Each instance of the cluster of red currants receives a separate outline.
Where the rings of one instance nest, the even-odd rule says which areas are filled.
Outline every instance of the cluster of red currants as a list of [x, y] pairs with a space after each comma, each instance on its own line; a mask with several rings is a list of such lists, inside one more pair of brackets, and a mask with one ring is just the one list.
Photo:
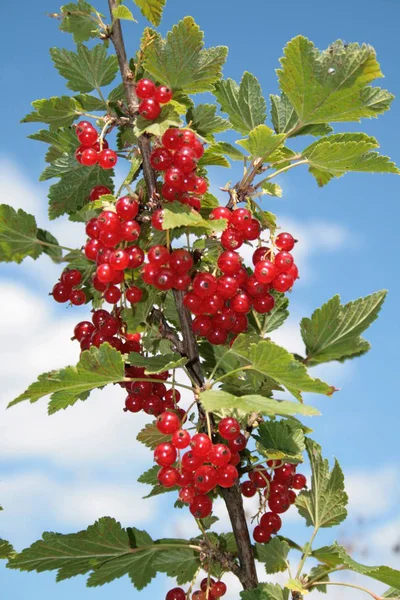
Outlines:
[[91, 123], [87, 121], [80, 121], [76, 127], [76, 134], [80, 144], [75, 153], [76, 160], [81, 164], [85, 166], [92, 166], [97, 164], [104, 169], [110, 169], [114, 167], [118, 158], [116, 153], [108, 147], [108, 142], [105, 140], [100, 141], [98, 133]]
[[[253, 535], [254, 540], [259, 543], [267, 543], [270, 541], [272, 534], [276, 534], [280, 529], [282, 525], [282, 521], [279, 515], [287, 511], [296, 499], [296, 494], [294, 490], [301, 490], [306, 487], [307, 482], [306, 477], [302, 474], [296, 474], [296, 465], [272, 460], [267, 462], [267, 468], [259, 466], [249, 472], [249, 480], [242, 482], [240, 487], [242, 494], [246, 497], [251, 497], [255, 495], [257, 491], [264, 489], [264, 498], [260, 497], [260, 513], [264, 511], [259, 521], [259, 524], [254, 528]], [[268, 504], [269, 512], [265, 511]]]
[[63, 303], [70, 301], [74, 305], [83, 305], [86, 301], [86, 293], [80, 286], [82, 282], [82, 273], [77, 269], [65, 269], [63, 272], [58, 282], [53, 287], [51, 294], [56, 302]]
[[[179, 499], [183, 502], [188, 503], [190, 511], [195, 518], [205, 518], [212, 512], [212, 499], [207, 495], [218, 486], [225, 488], [231, 487], [237, 482], [239, 475], [236, 467], [240, 461], [240, 452], [247, 446], [247, 439], [240, 430], [240, 424], [236, 419], [229, 417], [222, 418], [218, 425], [218, 432], [224, 443], [214, 443], [206, 433], [195, 433], [192, 437], [188, 430], [182, 429], [182, 422], [176, 412], [165, 411], [158, 416], [156, 424], [159, 431], [166, 435], [171, 435], [171, 441], [160, 443], [154, 450], [154, 460], [161, 468], [158, 473], [158, 479], [161, 485], [167, 488], [179, 486]], [[179, 452], [190, 446], [190, 450], [181, 456]]]
[[[184, 410], [178, 407], [181, 396], [180, 392], [174, 387], [167, 389], [165, 382], [169, 376], [168, 371], [157, 374], [145, 375], [145, 369], [141, 367], [131, 366], [125, 366], [125, 373], [126, 377], [140, 380], [120, 384], [128, 390], [128, 395], [125, 400], [125, 411], [136, 413], [142, 410], [148, 415], [152, 415], [157, 417], [162, 414], [174, 414], [173, 418], [179, 422], [184, 418], [186, 414]], [[175, 411], [171, 412], [165, 413], [165, 411]], [[151, 379], [151, 381], [146, 381], [146, 379]]]
[[131, 334], [125, 333], [126, 327], [119, 314], [119, 309], [114, 315], [103, 309], [98, 309], [93, 312], [92, 317], [92, 322], [88, 321], [79, 322], [74, 329], [74, 338], [79, 342], [82, 351], [87, 350], [92, 346], [98, 347], [102, 344], [106, 342], [125, 355], [131, 352], [140, 352], [141, 348], [140, 341], [140, 333]]
[[172, 98], [173, 94], [171, 89], [164, 85], [156, 86], [151, 80], [143, 78], [138, 81], [136, 85], [136, 95], [141, 101], [138, 107], [138, 111], [145, 119], [154, 120], [160, 115], [161, 110], [161, 106], [170, 102]]
[[[193, 592], [191, 596], [191, 600], [215, 600], [225, 595], [227, 588], [226, 584], [221, 581], [216, 581], [212, 578], [207, 577], [202, 580], [200, 584], [200, 589]], [[169, 590], [165, 600], [189, 600], [187, 595], [182, 588], [174, 588]]]
[[252, 309], [261, 314], [269, 313], [274, 308], [275, 300], [270, 290], [285, 292], [290, 290], [299, 274], [290, 251], [296, 242], [290, 233], [280, 233], [276, 238], [274, 244], [278, 251], [275, 255], [271, 248], [261, 246], [254, 251], [253, 256], [254, 272], [250, 275], [243, 265], [241, 257], [234, 249], [227, 249], [233, 239], [240, 245], [246, 240], [254, 239], [260, 232], [259, 223], [252, 216], [250, 211], [241, 208], [231, 211], [223, 206], [213, 209], [211, 219], [228, 219], [228, 226], [222, 235], [221, 242], [225, 249], [218, 257], [217, 265], [220, 272], [219, 277], [209, 273], [199, 273], [194, 277], [191, 290], [185, 295], [184, 304], [194, 314], [193, 329], [196, 335], [207, 338], [209, 342], [215, 345], [223, 344], [227, 341], [229, 333], [234, 336], [247, 330], [248, 324], [247, 314]]
[[[207, 180], [196, 174], [197, 163], [204, 153], [204, 147], [193, 131], [187, 129], [169, 128], [163, 135], [161, 141], [162, 145], [154, 148], [150, 156], [151, 166], [156, 170], [164, 173], [164, 182], [161, 188], [161, 195], [168, 202], [178, 201], [189, 206], [198, 211], [201, 207], [201, 195], [205, 194], [208, 188]], [[157, 229], [162, 230], [162, 208], [152, 214], [152, 224]]]

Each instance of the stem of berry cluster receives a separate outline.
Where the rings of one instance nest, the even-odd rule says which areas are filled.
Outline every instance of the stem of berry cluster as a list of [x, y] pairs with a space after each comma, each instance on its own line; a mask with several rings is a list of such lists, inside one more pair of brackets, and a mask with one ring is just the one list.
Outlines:
[[[244, 510], [242, 498], [238, 484], [230, 488], [221, 488], [221, 493], [227, 507], [236, 541], [240, 566], [236, 573], [244, 589], [250, 589], [258, 586], [258, 581], [252, 547]], [[204, 378], [202, 372], [199, 353], [197, 343], [193, 332], [190, 312], [183, 304], [183, 291], [174, 290], [174, 295], [176, 308], [179, 316], [182, 335], [182, 354], [189, 359], [186, 367], [191, 376], [200, 388], [204, 385]], [[127, 98], [129, 111], [133, 117], [136, 112], [137, 100], [134, 85], [134, 76], [129, 66], [124, 43], [120, 21], [116, 19], [113, 24], [110, 37], [114, 45]], [[143, 173], [149, 197], [154, 198], [156, 191], [156, 175], [149, 162], [150, 148], [150, 137], [143, 135], [139, 137], [138, 143], [143, 162]], [[113, 10], [118, 5], [117, 0], [108, 0], [111, 16]]]

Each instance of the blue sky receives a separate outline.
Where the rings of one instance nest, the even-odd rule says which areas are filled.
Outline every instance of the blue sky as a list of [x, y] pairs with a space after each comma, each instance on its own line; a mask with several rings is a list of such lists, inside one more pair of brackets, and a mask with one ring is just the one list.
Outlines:
[[[298, 169], [280, 178], [284, 198], [265, 201], [264, 206], [278, 215], [285, 229], [291, 227], [299, 241], [296, 250], [303, 275], [291, 296], [292, 319], [277, 339], [291, 350], [300, 350], [297, 322], [337, 292], [345, 302], [385, 287], [390, 293], [379, 319], [366, 334], [374, 349], [358, 361], [323, 368], [320, 375], [342, 390], [331, 399], [311, 398], [324, 415], [312, 422], [315, 437], [323, 446], [327, 457], [337, 456], [348, 476], [351, 503], [349, 527], [321, 536], [321, 543], [337, 537], [357, 539], [359, 552], [368, 549], [366, 561], [388, 561], [399, 568], [399, 561], [389, 550], [400, 536], [398, 423], [400, 414], [395, 385], [399, 322], [397, 318], [399, 290], [396, 224], [399, 219], [399, 177], [349, 174], [320, 190], [306, 170]], [[5, 356], [1, 366], [3, 379], [0, 400], [0, 502], [6, 510], [0, 516], [0, 536], [13, 540], [19, 549], [33, 542], [44, 530], [74, 532], [106, 513], [121, 519], [125, 525], [143, 526], [154, 535], [168, 535], [192, 528], [186, 514], [175, 514], [159, 502], [140, 504], [141, 490], [135, 479], [151, 462], [150, 454], [132, 441], [144, 419], [127, 417], [120, 410], [123, 398], [117, 389], [95, 394], [90, 401], [49, 419], [44, 402], [3, 413], [3, 407], [41, 372], [75, 362], [78, 350], [69, 339], [74, 323], [86, 316], [86, 308], [67, 310], [55, 307], [47, 295], [57, 277], [57, 269], [42, 258], [35, 264], [28, 259], [18, 268], [7, 264], [0, 268], [1, 334]], [[161, 32], [189, 13], [206, 32], [206, 44], [230, 46], [224, 74], [238, 80], [246, 69], [258, 76], [266, 96], [277, 91], [275, 72], [285, 42], [301, 32], [323, 49], [337, 39], [369, 43], [375, 47], [386, 79], [380, 83], [400, 98], [396, 45], [400, 6], [395, 0], [381, 0], [378, 6], [370, 0], [337, 1], [326, 5], [316, 0], [271, 5], [263, 0], [255, 0], [247, 7], [231, 0], [192, 2], [168, 1]], [[48, 47], [71, 47], [71, 41], [45, 13], [57, 11], [58, 5], [46, 0], [36, 3], [22, 1], [2, 6], [2, 117], [0, 145], [0, 168], [2, 201], [38, 214], [38, 223], [56, 233], [61, 243], [79, 243], [80, 227], [62, 220], [49, 225], [46, 219], [46, 184], [36, 183], [43, 166], [44, 146], [25, 138], [36, 126], [19, 125], [19, 120], [29, 111], [31, 100], [65, 93], [65, 83], [51, 66]], [[87, 589], [83, 578], [56, 584], [52, 574], [21, 574], [0, 568], [0, 586], [10, 600], [59, 598], [104, 599], [116, 594], [133, 594], [127, 578], [100, 589]], [[400, 162], [395, 133], [400, 127], [400, 100], [381, 118], [338, 128], [363, 131], [378, 138], [383, 153]], [[125, 25], [125, 37], [131, 54], [136, 49], [144, 21]], [[166, 582], [161, 577], [141, 594], [144, 600], [165, 594]], [[286, 534], [306, 540], [300, 521], [294, 515], [287, 519]], [[214, 173], [214, 190], [240, 173], [219, 170]], [[106, 13], [104, 0], [96, 5]]]

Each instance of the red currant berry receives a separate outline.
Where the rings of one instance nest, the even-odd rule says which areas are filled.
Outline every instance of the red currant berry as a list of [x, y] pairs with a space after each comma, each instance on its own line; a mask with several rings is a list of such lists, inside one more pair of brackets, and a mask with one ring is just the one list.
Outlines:
[[142, 249], [137, 246], [130, 246], [125, 250], [129, 257], [129, 262], [128, 267], [134, 269], [132, 268], [137, 268], [141, 266], [143, 264], [144, 260], [144, 253]]
[[174, 280], [173, 287], [178, 290], [182, 290], [183, 291], [188, 289], [191, 283], [191, 278], [189, 274], [184, 274], [180, 275], [177, 274], [174, 276]]
[[237, 437], [232, 440], [231, 439], [228, 443], [231, 452], [239, 452], [245, 449], [247, 445], [247, 440], [244, 434], [240, 433]]
[[121, 289], [114, 285], [110, 285], [104, 293], [104, 298], [107, 302], [111, 304], [115, 304], [118, 303], [121, 298]]
[[93, 125], [88, 121], [83, 121], [85, 120], [81, 121], [76, 125], [76, 134], [77, 136], [81, 133], [88, 128], [92, 128], [93, 130]]
[[196, 138], [194, 142], [192, 143], [191, 147], [194, 151], [196, 155], [197, 159], [199, 159], [203, 156], [204, 152], [204, 147], [200, 140]]
[[240, 424], [235, 418], [231, 417], [225, 417], [218, 423], [218, 430], [220, 434], [224, 439], [231, 440], [235, 439], [240, 433]]
[[182, 588], [177, 588], [170, 589], [168, 592], [166, 596], [165, 600], [186, 600], [186, 594]]
[[206, 194], [208, 187], [207, 181], [204, 178], [200, 177], [196, 177], [193, 191], [194, 191], [200, 195]]
[[182, 468], [189, 471], [193, 472], [197, 470], [203, 463], [203, 458], [198, 456], [195, 456], [192, 451], [189, 451], [184, 454], [181, 461], [182, 463]]
[[182, 487], [186, 487], [191, 485], [193, 482], [194, 476], [193, 472], [182, 470], [179, 475], [178, 484], [178, 486]]
[[136, 413], [142, 410], [143, 406], [143, 401], [141, 397], [139, 395], [135, 394], [129, 394], [126, 399], [125, 402], [125, 408], [130, 412]]
[[239, 292], [235, 297], [231, 299], [230, 305], [233, 310], [238, 313], [247, 313], [251, 310], [252, 304], [252, 300], [250, 296], [244, 292]]
[[253, 539], [258, 543], [267, 543], [269, 542], [271, 538], [271, 534], [268, 530], [263, 528], [261, 525], [257, 525], [254, 529], [253, 534]]
[[66, 270], [62, 273], [61, 278], [61, 282], [68, 286], [72, 287], [80, 284], [82, 279], [82, 275], [80, 271], [77, 269], [69, 269], [71, 270]]
[[195, 491], [193, 487], [183, 487], [179, 492], [179, 498], [182, 502], [187, 503], [191, 503], [195, 496]]
[[255, 264], [254, 274], [257, 280], [261, 283], [269, 283], [273, 281], [277, 274], [277, 269], [275, 265], [271, 261], [267, 260], [260, 260]]
[[228, 331], [221, 329], [214, 329], [207, 337], [207, 341], [213, 345], [221, 345], [225, 343], [227, 339], [228, 335]]
[[77, 324], [74, 329], [74, 338], [78, 340], [79, 342], [84, 338], [91, 335], [92, 334], [94, 330], [94, 326], [91, 322], [87, 321], [82, 321]]
[[198, 296], [202, 298], [211, 296], [216, 293], [217, 287], [217, 280], [212, 274], [208, 273], [200, 273], [195, 276], [193, 283], [193, 290]]
[[193, 292], [188, 292], [185, 296], [183, 300], [183, 303], [192, 313], [197, 314], [202, 314], [203, 308], [203, 300]]
[[217, 475], [216, 471], [214, 467], [208, 465], [204, 465], [195, 471], [194, 476], [194, 483], [196, 491], [205, 494], [209, 492], [216, 487], [217, 483]]
[[231, 464], [228, 464], [224, 466], [217, 469], [217, 479], [219, 487], [227, 488], [231, 487], [235, 484], [239, 477], [236, 467]]
[[92, 334], [91, 341], [92, 345], [98, 348], [99, 347], [104, 343], [106, 342], [110, 342], [110, 338], [104, 335], [97, 331], [96, 331]]
[[93, 312], [92, 321], [95, 327], [95, 328], [100, 329], [103, 324], [111, 317], [110, 313], [106, 310], [102, 309], [99, 309]]
[[113, 168], [116, 164], [118, 159], [117, 155], [114, 151], [107, 148], [107, 149], [102, 150], [98, 155], [98, 162], [101, 168], [105, 169], [109, 169]]
[[78, 139], [81, 145], [86, 146], [84, 147], [89, 147], [93, 146], [96, 142], [98, 138], [98, 134], [96, 130], [92, 127], [88, 127], [78, 135]]
[[101, 231], [100, 234], [99, 239], [106, 248], [113, 248], [118, 244], [119, 244], [121, 240], [121, 236], [119, 231], [115, 232], [109, 232]]
[[257, 490], [257, 488], [252, 481], [248, 480], [249, 481], [245, 481], [240, 485], [240, 489], [243, 496], [248, 497], [252, 497], [256, 494]]
[[271, 253], [271, 249], [267, 247], [258, 247], [253, 254], [252, 261], [255, 266], [258, 262], [267, 260], [271, 261], [272, 254]]
[[97, 239], [99, 237], [100, 231], [99, 226], [98, 228], [97, 218], [93, 218], [89, 221], [88, 221], [85, 227], [85, 231], [89, 238], [93, 239]]
[[263, 488], [267, 487], [271, 478], [269, 474], [263, 467], [258, 467], [249, 473], [249, 478], [254, 484], [258, 488]]
[[181, 130], [177, 128], [170, 128], [162, 135], [162, 143], [164, 147], [170, 150], [178, 150], [183, 144]]
[[238, 334], [242, 333], [247, 330], [248, 326], [248, 320], [245, 314], [239, 312], [236, 316], [236, 322], [234, 326], [231, 331], [233, 333], [237, 335]]
[[101, 212], [98, 218], [98, 225], [101, 232], [117, 232], [120, 227], [120, 219], [116, 213], [108, 210]]
[[70, 296], [70, 300], [72, 304], [77, 306], [82, 305], [86, 302], [86, 295], [84, 291], [85, 290], [79, 289], [81, 290], [74, 290], [72, 291]]
[[161, 104], [167, 104], [171, 100], [173, 95], [172, 91], [169, 87], [162, 85], [161, 85], [157, 87], [154, 97]]
[[181, 187], [183, 182], [183, 171], [175, 166], [169, 168], [165, 171], [164, 180], [167, 185], [177, 188], [178, 190], [182, 188]]
[[139, 114], [148, 120], [154, 120], [160, 115], [161, 109], [159, 102], [152, 98], [148, 98], [143, 100], [139, 105], [138, 110]]
[[156, 170], [160, 171], [164, 171], [171, 167], [173, 162], [173, 156], [169, 150], [162, 147], [158, 147], [152, 151], [149, 158], [151, 166]]
[[176, 389], [171, 388], [171, 389], [166, 392], [165, 394], [165, 398], [166, 400], [170, 400], [173, 404], [178, 403], [180, 402], [181, 396], [180, 392]]
[[192, 173], [184, 174], [182, 185], [182, 191], [187, 192], [194, 192], [196, 189], [196, 185], [197, 177], [195, 173], [191, 172]]
[[200, 583], [200, 589], [202, 592], [206, 592], [207, 588], [215, 583], [215, 580], [211, 578], [209, 580], [206, 576]]
[[115, 335], [118, 333], [119, 327], [118, 321], [113, 317], [109, 316], [102, 322], [99, 328], [99, 331], [103, 334], [110, 337]]
[[124, 250], [120, 249], [112, 252], [110, 256], [109, 263], [113, 269], [117, 271], [121, 271], [125, 270], [128, 266], [129, 262], [129, 256]]
[[158, 289], [165, 291], [172, 289], [174, 281], [174, 274], [172, 270], [166, 267], [161, 267], [158, 271], [154, 279], [153, 285]]
[[210, 451], [212, 447], [212, 443], [210, 438], [206, 434], [202, 433], [197, 433], [192, 437], [191, 444], [192, 452], [194, 456], [199, 457], [206, 457]]
[[230, 463], [231, 464], [235, 466], [236, 466], [241, 462], [241, 458], [239, 453], [232, 453]]
[[213, 327], [217, 329], [222, 329], [227, 331], [231, 331], [235, 324], [237, 319], [236, 313], [230, 308], [224, 307], [221, 312], [215, 315], [212, 320]]
[[179, 419], [177, 415], [173, 412], [163, 412], [158, 417], [156, 423], [157, 428], [161, 433], [168, 434], [172, 434], [180, 429], [181, 424]]
[[285, 273], [289, 271], [292, 266], [294, 261], [293, 257], [290, 253], [285, 251], [282, 251], [276, 254], [274, 263], [277, 269], [280, 273], [285, 272]]
[[225, 583], [221, 581], [217, 581], [219, 582], [212, 583], [211, 586], [210, 592], [213, 597], [218, 598], [224, 596], [227, 590], [227, 587]]
[[174, 487], [177, 483], [179, 478], [179, 473], [176, 469], [172, 467], [168, 467], [164, 466], [158, 471], [157, 478], [159, 482], [163, 487], [168, 488]]
[[127, 301], [133, 304], [140, 302], [142, 298], [143, 294], [143, 293], [142, 289], [136, 286], [132, 285], [127, 289], [125, 293]]
[[107, 187], [102, 185], [98, 185], [98, 186], [93, 187], [90, 192], [89, 197], [90, 201], [94, 201], [98, 199], [103, 195], [111, 194], [111, 190]]
[[222, 234], [221, 239], [221, 243], [224, 249], [231, 250], [235, 250], [241, 247], [243, 243], [244, 239], [242, 234], [240, 231], [233, 228], [227, 228]]
[[161, 398], [163, 398], [166, 392], [166, 388], [165, 384], [161, 383], [153, 383], [153, 393]]
[[204, 518], [210, 515], [212, 510], [212, 500], [208, 496], [204, 495], [198, 495], [193, 498], [194, 499], [190, 502], [189, 509], [191, 513], [194, 517], [199, 519]]
[[155, 265], [160, 266], [167, 264], [169, 260], [169, 250], [164, 246], [160, 245], [152, 246], [148, 252], [148, 258], [149, 262]]
[[95, 290], [102, 292], [104, 292], [107, 288], [107, 284], [105, 283], [100, 282], [100, 281], [96, 275], [93, 277], [92, 284]]
[[212, 332], [213, 328], [213, 324], [211, 318], [208, 316], [205, 315], [201, 316], [197, 316], [192, 323], [192, 327], [195, 334], [199, 336], [206, 337]]
[[175, 152], [173, 159], [174, 166], [184, 173], [188, 173], [192, 171], [196, 168], [197, 162], [197, 157], [195, 152], [192, 148], [185, 146]]
[[290, 507], [290, 501], [288, 496], [282, 496], [273, 494], [269, 497], [268, 501], [268, 505], [271, 511], [275, 513], [279, 513], [280, 514], [286, 512]]
[[175, 462], [177, 457], [177, 453], [175, 448], [170, 442], [165, 442], [160, 444], [155, 448], [154, 453], [154, 458], [155, 462], [161, 466], [171, 466]]
[[170, 201], [168, 202], [180, 201], [182, 197], [182, 191], [178, 188], [173, 186], [166, 183], [164, 183], [161, 189], [161, 193], [165, 200]]
[[302, 474], [295, 474], [293, 477], [292, 483], [292, 487], [297, 490], [300, 490], [306, 487], [307, 483], [307, 481], [306, 477]]
[[103, 139], [102, 142], [102, 144], [100, 144], [100, 140], [96, 141], [92, 146], [94, 150], [99, 153], [101, 151], [104, 149], [108, 149], [109, 147], [107, 140]]
[[239, 271], [241, 267], [241, 259], [239, 255], [235, 252], [230, 250], [225, 250], [227, 251], [222, 252], [218, 258], [217, 264], [219, 268], [224, 274], [229, 275], [233, 275]]
[[279, 273], [273, 280], [271, 286], [277, 291], [283, 293], [289, 290], [293, 287], [294, 283], [294, 279], [287, 273]]
[[239, 284], [237, 280], [233, 277], [229, 275], [223, 275], [217, 279], [217, 293], [225, 299], [229, 299], [236, 295], [239, 288]]
[[246, 240], [251, 241], [255, 240], [259, 237], [261, 232], [261, 228], [260, 224], [258, 220], [253, 218], [245, 227], [241, 229], [241, 232], [243, 236]]
[[219, 206], [211, 210], [209, 217], [210, 220], [218, 220], [225, 219], [229, 220], [232, 213], [231, 212], [228, 208], [221, 206]]
[[153, 285], [156, 277], [159, 271], [158, 267], [150, 263], [146, 264], [144, 264], [142, 269], [141, 271], [141, 275], [144, 282], [149, 285]]
[[155, 94], [157, 90], [156, 86], [151, 80], [142, 78], [138, 81], [136, 85], [136, 94], [139, 99], [145, 99], [152, 98]]
[[280, 250], [288, 251], [290, 252], [293, 248], [296, 242], [294, 238], [291, 234], [286, 232], [282, 232], [276, 237], [275, 242], [276, 247]]
[[244, 208], [238, 208], [231, 212], [230, 219], [230, 224], [234, 227], [242, 231], [246, 229], [252, 219], [252, 215], [250, 211]]
[[253, 307], [258, 313], [263, 314], [270, 312], [273, 308], [275, 304], [275, 299], [271, 294], [267, 294], [263, 297], [258, 297], [253, 299]]
[[183, 449], [189, 446], [190, 442], [191, 439], [190, 434], [187, 430], [180, 429], [178, 430], [173, 433], [171, 441], [175, 448], [179, 449]]
[[288, 494], [287, 494], [290, 504], [294, 504], [296, 500], [297, 497], [295, 492], [291, 489], [289, 491], [288, 489]]
[[299, 273], [298, 268], [294, 263], [288, 271], [287, 274], [291, 276], [292, 277], [294, 281], [299, 278]]
[[138, 222], [134, 220], [127, 220], [121, 224], [121, 230], [120, 228], [122, 239], [125, 241], [131, 242], [135, 242], [139, 238], [140, 234], [140, 226]]
[[99, 162], [99, 156], [97, 152], [92, 148], [87, 148], [82, 151], [82, 152], [80, 156], [80, 162], [85, 166], [92, 166]]
[[117, 215], [122, 219], [129, 220], [133, 219], [137, 216], [139, 209], [139, 204], [136, 199], [130, 196], [123, 196], [117, 200], [115, 207]]
[[224, 466], [230, 462], [231, 458], [231, 452], [229, 448], [224, 444], [216, 444], [212, 446], [212, 447], [209, 453], [210, 462], [214, 465], [218, 467]]
[[102, 264], [97, 267], [96, 274], [100, 282], [105, 283], [111, 283], [112, 279], [114, 278], [115, 272], [113, 268], [108, 264]]
[[187, 273], [192, 268], [193, 264], [193, 259], [191, 255], [187, 250], [183, 249], [178, 249], [171, 252], [170, 259], [169, 263], [174, 272], [178, 274], [183, 274]]
[[197, 139], [195, 133], [192, 131], [188, 129], [182, 129], [181, 132], [182, 141], [182, 145], [192, 147]]
[[62, 283], [58, 283], [54, 285], [52, 292], [53, 297], [55, 301], [59, 303], [63, 303], [67, 302], [70, 298], [71, 291], [71, 287], [65, 284]]
[[154, 394], [150, 394], [147, 398], [144, 399], [143, 404], [143, 409], [147, 414], [157, 416], [161, 413], [163, 408], [162, 406], [162, 402], [160, 398]]
[[245, 288], [247, 293], [254, 298], [256, 297], [265, 296], [270, 288], [269, 284], [260, 283], [254, 275], [252, 275], [247, 279]]
[[161, 231], [163, 230], [163, 210], [161, 209], [157, 209], [157, 210], [153, 212], [151, 219], [151, 223], [154, 228]]
[[260, 525], [265, 529], [271, 533], [276, 534], [280, 529], [282, 525], [282, 521], [279, 515], [273, 512], [267, 512], [261, 517], [260, 521]]

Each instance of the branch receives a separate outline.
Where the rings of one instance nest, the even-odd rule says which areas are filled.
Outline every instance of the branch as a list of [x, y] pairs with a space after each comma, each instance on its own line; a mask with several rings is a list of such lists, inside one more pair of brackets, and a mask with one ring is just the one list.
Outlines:
[[[229, 489], [220, 489], [227, 507], [238, 548], [240, 566], [235, 573], [239, 579], [244, 589], [257, 588], [258, 582], [254, 558], [241, 495], [238, 484]], [[176, 308], [178, 313], [182, 333], [181, 354], [189, 359], [186, 367], [195, 382], [201, 387], [204, 383], [197, 343], [193, 332], [190, 312], [183, 304], [184, 293], [175, 289], [174, 294]], [[133, 116], [137, 110], [137, 100], [135, 92], [134, 75], [130, 69], [124, 44], [120, 21], [118, 19], [114, 21], [110, 36], [115, 48], [127, 98], [129, 113]], [[146, 135], [141, 135], [138, 142], [143, 160], [143, 173], [150, 200], [156, 195], [156, 175], [150, 164], [149, 158], [150, 152], [150, 138]], [[113, 9], [117, 7], [117, 0], [108, 0], [111, 16]]]

